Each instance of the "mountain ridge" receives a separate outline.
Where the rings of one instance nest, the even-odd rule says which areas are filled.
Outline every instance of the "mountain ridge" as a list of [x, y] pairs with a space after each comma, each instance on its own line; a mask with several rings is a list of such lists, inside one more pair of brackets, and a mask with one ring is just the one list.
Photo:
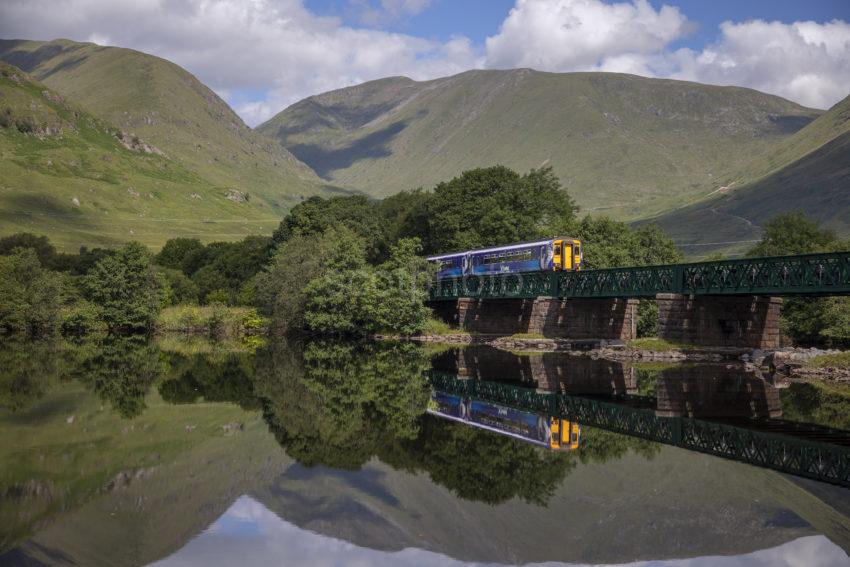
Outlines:
[[714, 190], [733, 176], [735, 170], [822, 113], [780, 98], [741, 87], [723, 87], [613, 73], [545, 73], [527, 69], [473, 71], [421, 82], [404, 77], [390, 77], [320, 94], [295, 103], [256, 129], [280, 142], [326, 180], [380, 196], [419, 186], [429, 188], [470, 168], [500, 164], [522, 171], [551, 164], [567, 189], [586, 210], [609, 210], [614, 216], [629, 220], [654, 215]]

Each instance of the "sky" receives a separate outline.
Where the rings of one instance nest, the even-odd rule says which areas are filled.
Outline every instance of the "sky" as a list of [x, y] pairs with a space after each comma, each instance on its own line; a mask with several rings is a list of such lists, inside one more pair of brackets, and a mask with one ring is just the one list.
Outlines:
[[0, 39], [47, 39], [64, 38], [132, 48], [160, 56], [183, 66], [223, 97], [252, 127], [307, 96], [387, 76], [405, 75], [419, 81], [476, 69], [502, 69], [524, 67], [550, 72], [607, 71], [748, 87], [784, 97], [804, 105], [825, 109], [850, 94], [850, 0], [416, 0], [0, 0]]

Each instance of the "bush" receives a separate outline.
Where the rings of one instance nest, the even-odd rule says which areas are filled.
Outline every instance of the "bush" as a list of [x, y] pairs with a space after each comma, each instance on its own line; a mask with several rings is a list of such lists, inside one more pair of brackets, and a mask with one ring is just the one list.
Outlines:
[[166, 308], [158, 315], [156, 327], [159, 332], [173, 332], [193, 334], [204, 334], [214, 337], [239, 336], [258, 332], [267, 326], [267, 321], [259, 315], [256, 309], [228, 307], [221, 304], [216, 304], [205, 306], [179, 306]]
[[99, 330], [102, 326], [98, 319], [98, 312], [96, 308], [86, 301], [82, 301], [73, 305], [63, 308], [60, 313], [62, 333], [70, 335], [85, 335]]
[[37, 335], [52, 332], [57, 328], [63, 288], [60, 275], [43, 268], [35, 252], [31, 249], [17, 249], [7, 256], [0, 256], [0, 330]]
[[636, 331], [637, 337], [653, 337], [658, 335], [659, 314], [657, 302], [653, 299], [641, 299], [638, 305]]
[[161, 285], [163, 289], [163, 300], [165, 306], [185, 304], [197, 304], [199, 294], [197, 285], [187, 276], [178, 270], [166, 268], [158, 268], [157, 273], [160, 277]]
[[36, 129], [36, 125], [34, 119], [29, 116], [25, 116], [27, 117], [22, 117], [15, 120], [15, 125], [19, 132], [26, 134], [33, 133]]
[[163, 291], [160, 285], [160, 281], [151, 263], [151, 255], [145, 246], [137, 242], [130, 242], [123, 247], [113, 256], [108, 256], [100, 260], [83, 279], [83, 287], [87, 300], [97, 306], [99, 316], [110, 332], [120, 332], [146, 330], [151, 329], [163, 302]]
[[13, 123], [12, 111], [10, 107], [6, 107], [4, 111], [0, 115], [0, 127], [6, 128], [10, 127]]

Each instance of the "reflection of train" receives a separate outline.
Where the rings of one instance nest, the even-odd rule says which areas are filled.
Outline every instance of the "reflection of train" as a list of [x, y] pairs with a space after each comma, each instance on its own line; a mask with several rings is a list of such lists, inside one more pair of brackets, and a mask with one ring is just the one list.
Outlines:
[[484, 275], [504, 273], [514, 273], [544, 270], [580, 270], [582, 263], [581, 241], [568, 237], [555, 238], [509, 245], [431, 256], [426, 259], [440, 265], [436, 278], [456, 277], [467, 275]]
[[563, 419], [516, 409], [484, 401], [466, 398], [434, 390], [428, 406], [429, 413], [516, 438], [547, 448], [565, 450], [575, 450], [579, 445], [581, 425]]

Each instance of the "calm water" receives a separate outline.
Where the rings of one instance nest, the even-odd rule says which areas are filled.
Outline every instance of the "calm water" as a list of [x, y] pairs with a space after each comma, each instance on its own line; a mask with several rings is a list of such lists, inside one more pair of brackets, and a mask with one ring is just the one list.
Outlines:
[[[112, 342], [0, 344], [0, 565], [457, 565], [461, 564], [850, 565], [850, 489], [706, 454], [729, 445], [729, 438], [711, 439], [713, 449], [700, 452], [657, 442], [646, 424], [709, 424], [770, 436], [795, 434], [814, 448], [848, 446], [850, 390], [839, 385], [789, 384], [727, 365], [638, 365], [557, 354], [514, 354], [488, 349], [426, 349], [412, 345], [313, 343], [252, 347], [170, 338], [152, 342], [128, 339]], [[557, 402], [594, 410], [586, 419], [609, 419], [629, 435], [554, 416]]]

